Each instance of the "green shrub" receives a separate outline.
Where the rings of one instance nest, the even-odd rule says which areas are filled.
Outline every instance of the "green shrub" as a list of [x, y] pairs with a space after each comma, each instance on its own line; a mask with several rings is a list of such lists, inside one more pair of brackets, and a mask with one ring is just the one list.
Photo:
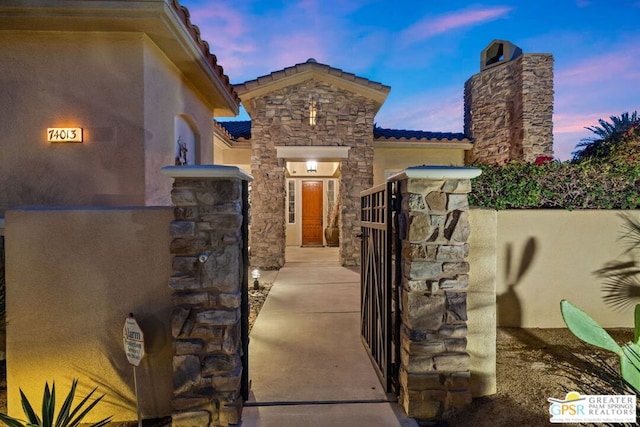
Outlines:
[[490, 208], [498, 210], [512, 209], [637, 209], [640, 205], [640, 166], [639, 162], [618, 160], [609, 162], [589, 162], [575, 163], [552, 161], [532, 163], [514, 162], [503, 165], [475, 165], [482, 170], [482, 174], [473, 180], [472, 185], [473, 190], [469, 197], [471, 206]]

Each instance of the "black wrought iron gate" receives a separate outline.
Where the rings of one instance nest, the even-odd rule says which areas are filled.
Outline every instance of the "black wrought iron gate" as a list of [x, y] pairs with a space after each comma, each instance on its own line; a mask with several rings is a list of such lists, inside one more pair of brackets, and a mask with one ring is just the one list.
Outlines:
[[397, 345], [399, 334], [399, 312], [396, 308], [397, 266], [394, 260], [399, 259], [399, 245], [395, 236], [393, 224], [394, 218], [394, 206], [398, 204], [399, 197], [394, 197], [395, 183], [388, 183], [368, 189], [361, 194], [361, 337], [386, 392], [397, 392], [397, 369], [399, 357], [399, 346]]

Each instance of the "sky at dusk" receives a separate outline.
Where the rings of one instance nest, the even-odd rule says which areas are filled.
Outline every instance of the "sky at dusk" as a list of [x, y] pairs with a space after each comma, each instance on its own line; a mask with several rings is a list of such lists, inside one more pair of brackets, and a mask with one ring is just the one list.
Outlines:
[[[201, 34], [232, 83], [241, 83], [314, 58], [319, 62], [391, 87], [391, 92], [375, 119], [378, 126], [387, 128], [447, 132], [463, 132], [463, 93], [465, 81], [480, 71], [480, 52], [495, 39], [508, 40], [521, 48], [524, 53], [551, 53], [554, 57], [554, 156], [567, 161], [580, 139], [593, 135], [583, 127], [597, 125], [598, 119], [640, 109], [640, 0], [596, 0], [482, 1], [478, 2], [411, 0], [180, 0], [180, 4], [189, 8], [192, 23], [200, 28]], [[244, 110], [238, 118], [249, 119]]]

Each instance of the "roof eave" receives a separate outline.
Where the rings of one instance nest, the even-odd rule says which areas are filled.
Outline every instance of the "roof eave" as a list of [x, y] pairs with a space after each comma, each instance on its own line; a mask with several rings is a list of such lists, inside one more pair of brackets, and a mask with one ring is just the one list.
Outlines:
[[405, 139], [374, 139], [374, 148], [423, 148], [446, 149], [455, 149], [468, 151], [473, 148], [473, 143], [468, 140], [452, 140], [430, 139], [411, 140]]
[[340, 70], [316, 63], [304, 63], [245, 82], [234, 86], [242, 101], [245, 108], [250, 116], [252, 115], [252, 106], [251, 99], [273, 92], [277, 90], [309, 80], [316, 79], [333, 85], [340, 88], [363, 96], [373, 100], [376, 107], [375, 114], [379, 110], [387, 98], [391, 88], [388, 86], [373, 82], [366, 79], [357, 77], [349, 73], [344, 73]]
[[208, 52], [208, 44], [199, 38], [199, 30], [189, 22], [188, 13], [174, 0], [78, 0], [71, 2], [67, 0], [3, 0], [0, 10], [0, 26], [2, 30], [48, 31], [137, 32], [146, 34], [193, 85], [207, 102], [217, 116], [236, 116], [239, 112], [239, 98], [215, 57]]

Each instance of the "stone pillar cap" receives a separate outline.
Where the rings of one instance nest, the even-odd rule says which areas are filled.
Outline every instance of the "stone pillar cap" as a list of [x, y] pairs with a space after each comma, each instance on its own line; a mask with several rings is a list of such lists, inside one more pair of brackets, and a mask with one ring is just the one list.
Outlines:
[[166, 166], [161, 169], [161, 173], [172, 178], [221, 178], [225, 179], [234, 178], [250, 182], [253, 181], [253, 177], [236, 166], [216, 165], [184, 165], [182, 166]]
[[444, 166], [414, 166], [397, 173], [388, 178], [388, 181], [397, 181], [409, 178], [420, 178], [437, 180], [448, 179], [471, 179], [478, 176], [482, 173], [481, 169], [472, 167]]

